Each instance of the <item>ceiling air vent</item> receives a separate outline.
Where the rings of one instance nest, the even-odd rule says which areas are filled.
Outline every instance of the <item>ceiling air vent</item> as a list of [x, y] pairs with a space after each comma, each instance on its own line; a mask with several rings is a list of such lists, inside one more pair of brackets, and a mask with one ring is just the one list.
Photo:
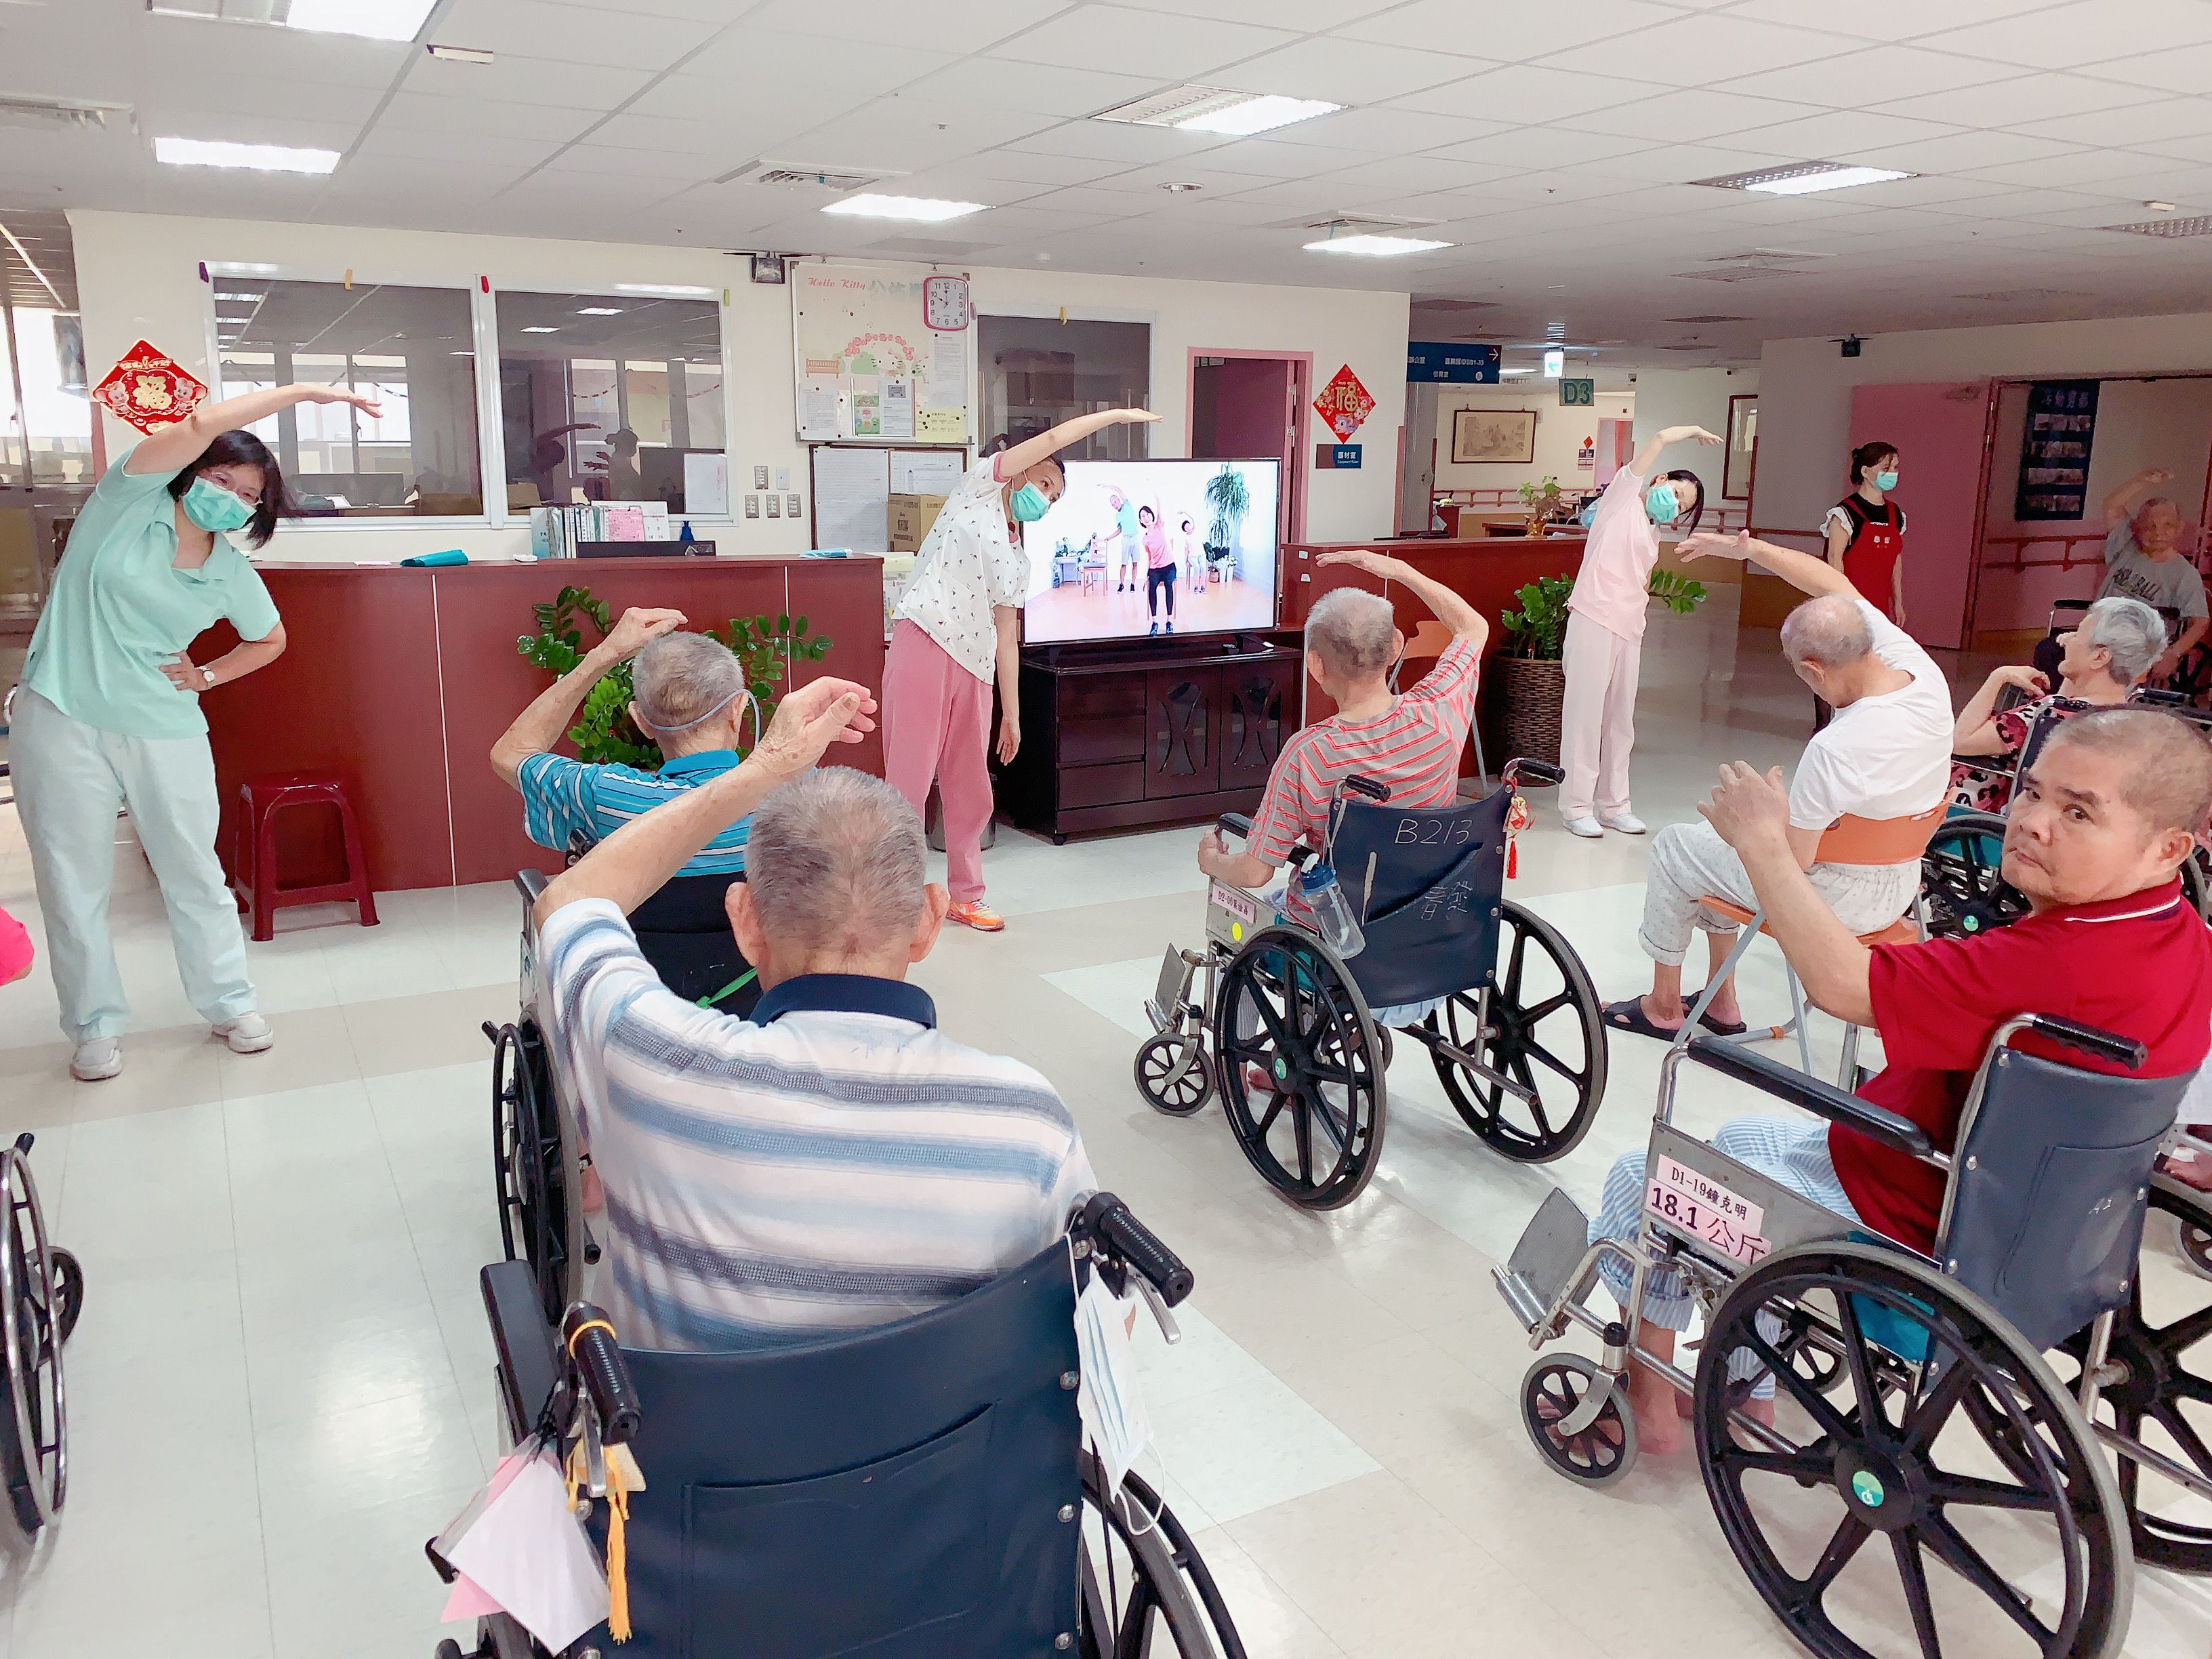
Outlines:
[[120, 117], [135, 128], [133, 106], [127, 104], [42, 96], [23, 94], [0, 94], [0, 125], [46, 128], [106, 128], [111, 116]]
[[1256, 227], [1264, 229], [1316, 231], [1338, 235], [1362, 234], [1371, 231], [1388, 232], [1422, 228], [1439, 223], [1436, 219], [1343, 212], [1331, 212], [1320, 215], [1306, 214]]
[[1437, 312], [1462, 312], [1484, 308], [1495, 308], [1503, 302], [1473, 300], [1421, 298], [1417, 296], [1412, 302], [1416, 308]]
[[1747, 322], [1752, 319], [1743, 315], [1708, 315], [1686, 316], [1662, 319], [1670, 324], [1685, 325], [1711, 325]]
[[2040, 288], [2026, 288], [2019, 289], [1962, 295], [1956, 297], [1965, 301], [1993, 303], [2017, 303], [2042, 302], [2061, 300], [2081, 300], [2095, 297], [2082, 291]]
[[848, 193], [882, 182], [884, 174], [776, 166], [766, 167], [752, 181], [759, 184], [781, 186], [813, 185]]
[[2185, 218], [2161, 218], [2136, 222], [2111, 225], [2100, 228], [2109, 231], [2164, 239], [2189, 238], [2212, 234], [2212, 216], [2197, 216]]

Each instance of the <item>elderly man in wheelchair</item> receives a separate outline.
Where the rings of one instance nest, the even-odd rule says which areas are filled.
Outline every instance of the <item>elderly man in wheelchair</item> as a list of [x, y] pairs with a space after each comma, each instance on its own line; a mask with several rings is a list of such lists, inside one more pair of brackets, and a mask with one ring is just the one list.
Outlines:
[[[1210, 879], [1206, 951], [1169, 948], [1148, 1012], [1157, 1034], [1139, 1049], [1134, 1069], [1139, 1089], [1156, 1109], [1180, 1116], [1200, 1110], [1218, 1087], [1241, 1151], [1276, 1191], [1304, 1208], [1334, 1209], [1358, 1196], [1378, 1164], [1392, 1027], [1425, 1045], [1447, 1095], [1468, 1127], [1505, 1156], [1532, 1162], [1561, 1157], [1583, 1138], [1603, 1095], [1606, 1055], [1594, 988], [1578, 957], [1555, 929], [1502, 897], [1511, 830], [1527, 821], [1516, 780], [1559, 781], [1557, 768], [1509, 762], [1498, 791], [1472, 803], [1456, 799], [1460, 757], [1474, 717], [1478, 664], [1488, 625], [1465, 599], [1398, 560], [1364, 551], [1322, 555], [1406, 587], [1428, 605], [1452, 635], [1434, 670], [1408, 692], [1393, 691], [1389, 674], [1406, 644], [1387, 599], [1354, 588], [1331, 592], [1316, 605], [1306, 629], [1307, 665], [1338, 712], [1301, 730], [1279, 754], [1257, 816], [1227, 815], [1200, 841], [1197, 862]], [[1287, 864], [1297, 872], [1285, 887], [1263, 894]], [[1228, 848], [1223, 831], [1245, 838], [1243, 852]]]
[[[1620, 1479], [1639, 1454], [1679, 1445], [1675, 1395], [1689, 1395], [1700, 1470], [1725, 1536], [1765, 1601], [1811, 1651], [1855, 1654], [1881, 1572], [1892, 1571], [1923, 1655], [1958, 1650], [1958, 1626], [1989, 1616], [2051, 1656], [2114, 1653], [2125, 1633], [2134, 1559], [2212, 1571], [2212, 1537], [2195, 1505], [2212, 1492], [2212, 1454], [2182, 1404], [2212, 1400], [2211, 1309], [2172, 1322], [2149, 1315], [2138, 1255], [2147, 1206], [2204, 1224], [2204, 1200], [2152, 1173], [2158, 1146], [2212, 1037], [2212, 936], [2182, 902], [2176, 872], [2212, 799], [2212, 752], [2186, 726], [2147, 710], [2080, 714], [2055, 731], [2022, 779], [2006, 831], [2003, 868], [2032, 908], [2014, 926], [1971, 938], [1866, 947], [1834, 916], [1790, 853], [1785, 797], [1747, 767], [1728, 767], [1704, 814], [1742, 859], [1771, 927], [1815, 1005], [1881, 1034], [1889, 1064], [1852, 1096], [1705, 1034], [1667, 1055], [1650, 1144], [1614, 1164], [1595, 1219], [1555, 1190], [1496, 1279], [1539, 1347], [1577, 1322], [1599, 1334], [1605, 1358], [1543, 1357], [1523, 1382], [1525, 1425], [1553, 1468], [1593, 1485]], [[1736, 1119], [1705, 1143], [1670, 1121], [1683, 1062], [1698, 1062], [1818, 1115], [1816, 1120]], [[1695, 1307], [1705, 1316], [1695, 1380], [1674, 1362], [1674, 1340]], [[1601, 1277], [1624, 1310], [1607, 1320], [1581, 1304]], [[1981, 1599], [1928, 1577], [1931, 1557]], [[2060, 1349], [2075, 1380], [2062, 1386], [2044, 1351]], [[2121, 1458], [2117, 1481], [2097, 1443]]]
[[[557, 1263], [509, 1259], [483, 1273], [509, 1438], [527, 1469], [550, 1455], [584, 1496], [607, 1565], [594, 1608], [592, 1554], [556, 1514], [544, 1561], [566, 1560], [590, 1618], [550, 1618], [542, 1573], [497, 1578], [514, 1559], [484, 1540], [495, 1492], [434, 1543], [432, 1561], [499, 1602], [479, 1626], [483, 1659], [587, 1651], [611, 1637], [641, 1656], [737, 1651], [769, 1659], [878, 1651], [908, 1659], [998, 1659], [1052, 1650], [1242, 1659], [1233, 1625], [1181, 1525], [1127, 1465], [1143, 1443], [1126, 1345], [1139, 1295], [1168, 1334], [1192, 1275], [1094, 1179], [1070, 1113], [1040, 1074], [939, 1034], [929, 998], [904, 976], [934, 942], [948, 900], [928, 884], [921, 821], [888, 785], [847, 768], [808, 769], [830, 744], [869, 728], [860, 688], [819, 681], [789, 696], [757, 749], [738, 767], [631, 823], [534, 892], [532, 951], [544, 1038], [512, 1053], [542, 1097], [559, 1102], [546, 1186], [560, 1200], [586, 1147], [603, 1186], [599, 1306], [580, 1300], [588, 1249]], [[731, 890], [731, 922], [767, 988], [750, 1021], [690, 1005], [660, 986], [623, 918], [636, 900], [745, 812], [753, 812], [749, 882]]]

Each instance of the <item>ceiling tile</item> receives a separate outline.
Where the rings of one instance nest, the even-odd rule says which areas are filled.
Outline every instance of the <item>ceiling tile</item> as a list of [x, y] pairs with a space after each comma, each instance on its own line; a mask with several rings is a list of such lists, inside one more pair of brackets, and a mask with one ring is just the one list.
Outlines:
[[1001, 148], [1019, 152], [1080, 156], [1133, 165], [1175, 160], [1209, 153], [1224, 146], [1224, 141], [1216, 136], [1186, 134], [1170, 129], [1089, 120], [1075, 120], [1028, 136]]
[[1675, 9], [1640, 0], [1583, 0], [1565, 8], [1468, 3], [1468, 0], [1414, 0], [1376, 16], [1340, 25], [1336, 34], [1421, 50], [1431, 50], [1515, 61], [1577, 47], [1680, 16]]
[[[613, 114], [591, 131], [592, 143], [617, 147], [704, 155], [728, 155], [730, 149], [729, 129], [708, 121], [646, 114], [627, 110]], [[738, 155], [732, 163], [751, 158]]]
[[[1960, 182], [1970, 178], [2002, 184], [2061, 187], [2096, 187], [2130, 194], [2146, 194], [2148, 182], [2156, 178], [2170, 184], [2177, 173], [2174, 161], [2121, 150], [2081, 150], [2071, 154], [1982, 167], [1955, 176]], [[2191, 173], [2206, 188], [2212, 188], [2212, 178]]]
[[1766, 152], [1777, 160], [1838, 161], [1879, 146], [1897, 147], [1952, 137], [1958, 130], [1868, 112], [1838, 111], [1777, 125], [1730, 135], [1730, 145]]
[[1295, 38], [1286, 31], [1208, 19], [1139, 11], [1111, 4], [1089, 4], [1066, 10], [1016, 39], [991, 48], [989, 56], [1025, 62], [1154, 76], [1160, 86], [1182, 82], [1204, 82], [1221, 68], [1291, 42]]
[[[622, 8], [547, 3], [543, 0], [450, 0], [428, 35], [435, 43], [599, 66], [659, 70], [669, 67], [716, 33], [714, 24], [640, 14]], [[447, 65], [465, 71], [471, 66]]]
[[2001, 127], [2034, 118], [2051, 118], [2115, 107], [2141, 95], [2108, 83], [2078, 76], [2044, 73], [2019, 76], [2007, 70], [2008, 77], [1976, 85], [1869, 103], [1866, 106], [1888, 113], [1972, 127]]
[[1396, 100], [1405, 108], [1518, 124], [1549, 121], [1633, 100], [1649, 95], [1650, 87], [1637, 82], [1553, 68], [1516, 65], [1481, 74]]
[[1350, 40], [1312, 39], [1267, 52], [1219, 73], [1215, 78], [1233, 89], [1329, 101], [1345, 105], [1380, 102], [1498, 65], [1495, 61], [1454, 57], [1433, 51], [1418, 51]]
[[1656, 143], [1645, 149], [1589, 162], [1581, 170], [1591, 175], [1655, 183], [1686, 183], [1689, 179], [1746, 171], [1771, 162], [1771, 156], [1751, 151], [1688, 145], [1673, 146]]
[[1681, 15], [1638, 32], [1571, 49], [1541, 61], [1552, 65], [1687, 87], [1769, 73], [1790, 65], [1833, 58], [1850, 45], [1844, 38], [1807, 28], [1790, 27], [1745, 18], [1708, 12]]
[[[1292, 143], [1266, 137], [1222, 143], [1204, 153], [1203, 165], [1224, 173], [1250, 174], [1255, 183], [1258, 179], [1305, 177], [1373, 160], [1372, 155], [1362, 150], [1328, 147], [1316, 143]], [[1171, 159], [1158, 164], [1171, 172], [1188, 163]], [[1312, 124], [1316, 128], [1328, 125], [1326, 120]]]
[[2131, 146], [2212, 134], [2212, 98], [2169, 98], [2158, 94], [2146, 94], [2124, 105], [2092, 113], [2067, 115], [2046, 119], [2021, 120], [2011, 124], [2016, 130], [2063, 142], [2106, 147]]
[[1994, 61], [2052, 70], [2071, 69], [2122, 56], [2130, 46], [2152, 40], [2168, 48], [2212, 41], [2212, 8], [2200, 0], [2126, 0], [2124, 25], [2117, 24], [2115, 0], [2073, 0], [2069, 3], [2038, 11], [2030, 18], [2004, 18], [1931, 35], [1920, 43], [1936, 49]]
[[962, 165], [981, 179], [1043, 185], [1082, 183], [1125, 172], [1127, 162], [1054, 155], [994, 149], [965, 159]]
[[1054, 117], [994, 110], [989, 107], [959, 109], [902, 98], [882, 99], [793, 136], [787, 142], [793, 153], [820, 165], [878, 166], [894, 157], [902, 171], [916, 171], [1039, 132], [1058, 124]]
[[1637, 138], [1595, 134], [1553, 127], [1523, 127], [1450, 146], [1433, 153], [1441, 157], [1486, 163], [1494, 167], [1520, 170], [1568, 167], [1649, 149], [1648, 143]]
[[1382, 106], [1371, 106], [1345, 110], [1319, 119], [1279, 129], [1267, 136], [1276, 145], [1314, 145], [1382, 155], [1417, 154], [1511, 128], [1509, 123], [1475, 119]]
[[1162, 84], [1156, 77], [1119, 75], [1042, 64], [1018, 65], [979, 57], [955, 63], [902, 87], [902, 93], [940, 102], [969, 106], [989, 104], [1009, 109], [1071, 118], [1085, 116], [1154, 91]]
[[[141, 87], [155, 77], [198, 81], [209, 86], [231, 88], [280, 78], [385, 89], [412, 60], [417, 50], [404, 43], [377, 42], [279, 28], [263, 28], [149, 15], [141, 8], [137, 13], [130, 54], [114, 52], [111, 36], [100, 55], [119, 66], [137, 65]], [[0, 63], [8, 63], [13, 83], [17, 64], [44, 64], [47, 60], [33, 31], [40, 26], [41, 12], [31, 12], [27, 28], [13, 11], [0, 11], [7, 27], [0, 38]], [[70, 73], [67, 82], [40, 88], [89, 97], [107, 96]], [[46, 13], [46, 27], [59, 29], [76, 16], [76, 8], [64, 5]], [[71, 32], [88, 33], [79, 22]]]
[[2154, 141], [2141, 147], [2141, 152], [2148, 156], [2197, 162], [2212, 165], [2212, 137], [2201, 137], [2194, 138], [2177, 138]]
[[1065, 10], [1068, 0], [959, 0], [956, 28], [949, 28], [945, 14], [902, 0], [837, 0], [834, 5], [817, 0], [766, 0], [765, 3], [742, 11], [747, 30], [756, 27], [865, 44], [868, 51], [919, 46], [943, 51], [951, 44], [963, 52], [977, 52]]
[[1699, 88], [1669, 92], [1562, 118], [1553, 125], [1581, 131], [1674, 143], [1694, 143], [1823, 112], [1823, 106], [1735, 93], [1719, 93]]
[[403, 90], [393, 97], [374, 131], [393, 128], [420, 133], [466, 135], [481, 133], [524, 138], [570, 140], [597, 118], [599, 112], [529, 103], [508, 103], [477, 99], [439, 97]]
[[[1980, 84], [2018, 76], [2012, 65], [1975, 63], [1956, 55], [1893, 44], [1859, 49], [1854, 42], [1834, 42], [1842, 49], [1814, 60], [1771, 71], [1763, 71], [1730, 82], [1729, 89], [1821, 104], [1837, 109], [1855, 110], [1915, 94], [1953, 94]], [[1926, 118], [1954, 125], [1967, 125], [1957, 117], [1936, 112]]]
[[725, 99], [732, 103], [767, 92], [787, 93], [801, 88], [819, 104], [814, 119], [857, 106], [868, 99], [918, 80], [954, 62], [959, 53], [906, 47], [896, 52], [825, 51], [821, 37], [750, 28], [723, 33], [684, 64], [684, 76], [720, 84]]
[[1998, 131], [1972, 131], [1901, 143], [1875, 145], [1844, 158], [1858, 163], [1925, 173], [1954, 172], [2069, 153], [2076, 148], [2030, 135]]
[[[1400, 0], [1269, 0], [1264, 9], [1266, 21], [1270, 26], [1302, 32], [1323, 31], [1395, 6]], [[1251, 0], [1150, 0], [1136, 9], [1236, 21], [1251, 21], [1256, 9]]]
[[642, 91], [653, 79], [653, 72], [501, 53], [491, 65], [471, 64], [432, 58], [427, 53], [413, 61], [403, 84], [408, 92], [444, 98], [541, 103], [599, 112], [612, 110]]
[[1358, 195], [1404, 197], [1431, 191], [1480, 188], [1486, 180], [1498, 177], [1501, 168], [1439, 157], [1419, 156], [1388, 160], [1365, 159], [1355, 165], [1318, 175], [1318, 181], [1346, 191], [1347, 201]]
[[612, 185], [626, 179], [645, 181], [670, 181], [654, 185], [657, 193], [665, 194], [673, 184], [702, 184], [726, 169], [697, 155], [586, 143], [564, 146], [548, 165], [559, 170], [602, 176]]
[[2179, 46], [2151, 53], [2102, 62], [2096, 64], [2093, 73], [2112, 82], [2203, 96], [2212, 85], [2212, 43], [2201, 43], [2192, 46]]
[[[421, 131], [386, 124], [363, 139], [349, 161], [383, 158], [451, 162], [458, 147], [451, 133]], [[465, 148], [469, 158], [489, 166], [508, 166], [519, 171], [547, 162], [562, 146], [555, 141], [524, 137], [500, 133], [471, 134]]]

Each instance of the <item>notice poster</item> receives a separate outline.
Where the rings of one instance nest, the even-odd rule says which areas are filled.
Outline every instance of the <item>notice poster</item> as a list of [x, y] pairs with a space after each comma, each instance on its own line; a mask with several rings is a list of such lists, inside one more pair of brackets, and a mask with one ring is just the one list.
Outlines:
[[931, 345], [928, 380], [923, 401], [927, 408], [964, 408], [967, 401], [967, 333], [948, 333], [937, 336]]
[[838, 379], [834, 372], [827, 374], [809, 374], [801, 379], [799, 389], [799, 436], [805, 440], [823, 441], [843, 436], [839, 422]]
[[730, 477], [727, 455], [721, 453], [686, 452], [684, 457], [684, 480], [687, 513], [708, 517], [726, 516], [730, 510]]
[[883, 383], [881, 407], [881, 434], [886, 438], [906, 439], [914, 435], [913, 382], [903, 379], [889, 379]]
[[946, 443], [964, 443], [968, 436], [966, 410], [962, 408], [925, 408], [917, 415], [915, 437], [920, 441]]

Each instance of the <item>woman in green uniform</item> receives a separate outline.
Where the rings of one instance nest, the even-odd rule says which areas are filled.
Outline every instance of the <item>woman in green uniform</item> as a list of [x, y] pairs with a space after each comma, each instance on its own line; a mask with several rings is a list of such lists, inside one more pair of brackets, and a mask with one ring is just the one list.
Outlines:
[[[259, 576], [228, 537], [241, 531], [250, 546], [263, 546], [289, 507], [276, 459], [245, 427], [300, 402], [349, 403], [374, 416], [378, 404], [338, 388], [294, 385], [227, 398], [150, 434], [107, 470], [78, 516], [31, 647], [12, 713], [11, 765], [65, 1032], [75, 1047], [71, 1072], [87, 1082], [117, 1075], [129, 1011], [107, 926], [118, 809], [125, 806], [162, 892], [180, 978], [192, 1005], [234, 1052], [260, 1052], [274, 1042], [248, 976], [241, 928], [214, 848], [220, 807], [200, 694], [265, 666], [284, 650], [283, 626]], [[243, 643], [206, 664], [191, 662], [185, 647], [217, 619], [231, 622]]]

